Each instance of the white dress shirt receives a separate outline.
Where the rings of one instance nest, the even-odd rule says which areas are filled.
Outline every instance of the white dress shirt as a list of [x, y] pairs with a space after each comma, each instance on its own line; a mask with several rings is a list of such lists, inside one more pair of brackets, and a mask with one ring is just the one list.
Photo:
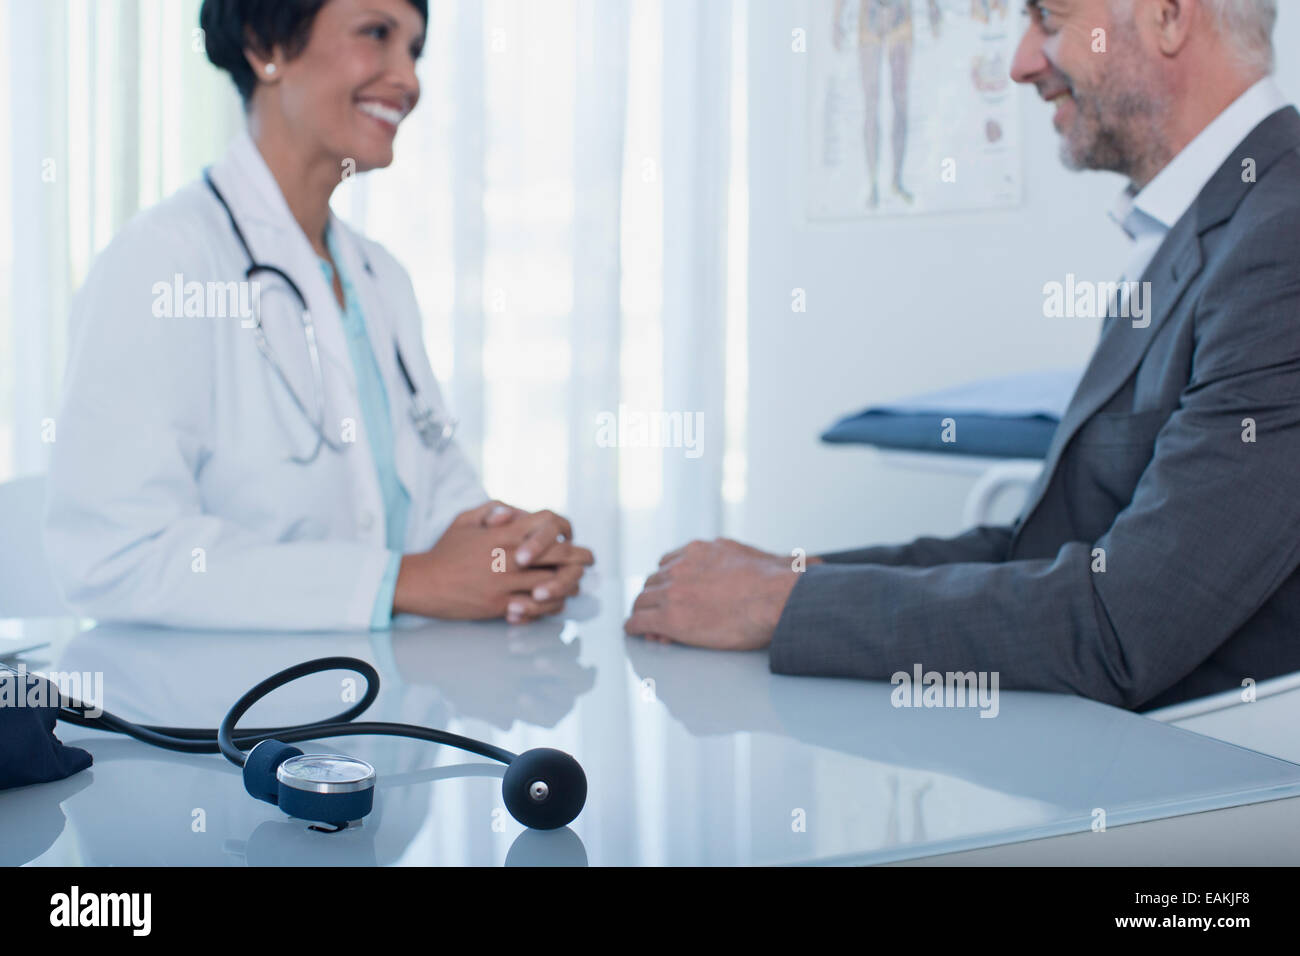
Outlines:
[[1110, 213], [1111, 218], [1124, 229], [1132, 241], [1131, 255], [1123, 277], [1126, 282], [1137, 282], [1150, 263], [1169, 231], [1188, 209], [1209, 180], [1253, 129], [1272, 113], [1288, 105], [1288, 100], [1271, 77], [1266, 77], [1252, 86], [1217, 116], [1142, 189], [1135, 194], [1129, 186], [1122, 191]]

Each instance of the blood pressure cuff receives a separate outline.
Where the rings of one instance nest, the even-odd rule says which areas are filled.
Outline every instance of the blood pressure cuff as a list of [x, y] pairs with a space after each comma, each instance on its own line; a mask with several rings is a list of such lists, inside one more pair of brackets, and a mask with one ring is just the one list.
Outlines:
[[66, 746], [55, 737], [54, 732], [61, 695], [58, 687], [43, 677], [0, 664], [0, 790], [63, 779], [89, 767], [93, 761], [86, 750]]

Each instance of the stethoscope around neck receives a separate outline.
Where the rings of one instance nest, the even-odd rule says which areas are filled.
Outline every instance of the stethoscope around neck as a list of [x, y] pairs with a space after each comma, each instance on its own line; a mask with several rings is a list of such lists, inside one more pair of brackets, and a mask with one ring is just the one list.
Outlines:
[[[205, 183], [227, 214], [234, 232], [250, 263], [245, 272], [245, 280], [250, 281], [256, 273], [269, 273], [283, 281], [300, 306], [301, 322], [312, 375], [314, 408], [310, 410], [290, 381], [269, 342], [262, 326], [260, 304], [257, 308], [252, 330], [257, 345], [296, 406], [316, 434], [316, 445], [309, 456], [289, 455], [290, 460], [297, 464], [309, 464], [317, 459], [323, 446], [337, 453], [345, 449], [345, 442], [331, 440], [324, 427], [325, 409], [324, 378], [315, 328], [305, 297], [294, 280], [278, 266], [258, 262], [245, 238], [231, 207], [213, 181], [209, 169], [204, 169], [203, 176]], [[396, 361], [410, 397], [409, 415], [423, 443], [430, 448], [440, 452], [450, 443], [458, 425], [457, 420], [436, 415], [420, 395], [401, 353], [400, 346], [394, 342]], [[364, 269], [373, 279], [374, 273], [369, 260], [362, 252]]]

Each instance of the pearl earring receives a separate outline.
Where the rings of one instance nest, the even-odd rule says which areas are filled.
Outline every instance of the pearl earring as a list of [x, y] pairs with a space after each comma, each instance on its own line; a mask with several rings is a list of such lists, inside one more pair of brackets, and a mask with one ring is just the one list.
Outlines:
[[277, 68], [275, 63], [266, 64], [265, 71], [268, 76], [275, 74]]

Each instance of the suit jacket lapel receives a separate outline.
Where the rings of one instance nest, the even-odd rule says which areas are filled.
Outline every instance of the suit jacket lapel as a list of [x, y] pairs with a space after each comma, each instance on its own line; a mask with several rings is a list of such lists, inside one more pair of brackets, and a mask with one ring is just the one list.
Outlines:
[[[1135, 326], [1134, 320], [1118, 317], [1107, 321], [1097, 346], [1053, 438], [1043, 468], [1016, 523], [1017, 534], [1041, 501], [1064, 451], [1078, 430], [1105, 405], [1134, 373], [1158, 333], [1204, 265], [1200, 237], [1232, 216], [1255, 180], [1287, 152], [1300, 146], [1300, 115], [1294, 107], [1285, 107], [1265, 119], [1247, 136], [1204, 187], [1193, 204], [1172, 229], [1139, 281], [1150, 283], [1151, 322], [1145, 327]], [[1248, 178], [1243, 172], [1247, 160], [1254, 166], [1256, 177]]]
[[1137, 325], [1138, 320], [1118, 316], [1108, 320], [1100, 340], [1053, 437], [1044, 467], [1031, 495], [1030, 504], [1022, 514], [1028, 515], [1037, 504], [1064, 450], [1077, 432], [1120, 388], [1136, 370], [1158, 331], [1177, 305], [1202, 266], [1201, 251], [1193, 215], [1190, 210], [1175, 226], [1140, 279], [1151, 286], [1148, 301], [1150, 321], [1144, 325]]

